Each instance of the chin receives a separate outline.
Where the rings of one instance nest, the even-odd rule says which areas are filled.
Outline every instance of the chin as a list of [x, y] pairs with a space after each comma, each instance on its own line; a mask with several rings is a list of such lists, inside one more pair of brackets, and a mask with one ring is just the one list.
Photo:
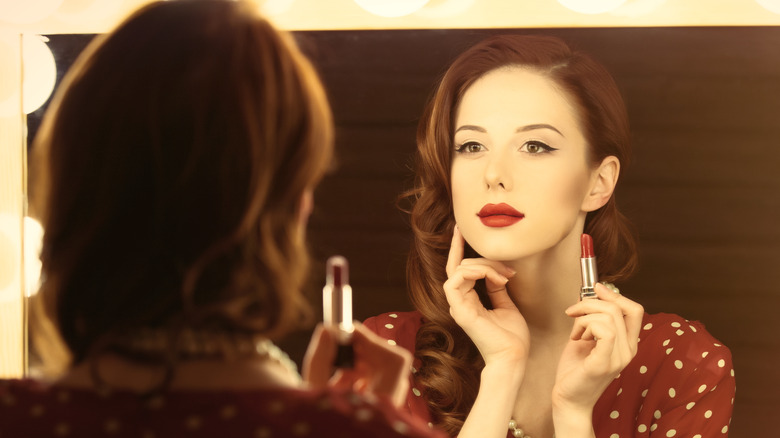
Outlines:
[[523, 258], [529, 255], [520, 245], [513, 244], [513, 240], [502, 239], [500, 242], [493, 242], [487, 241], [479, 242], [482, 244], [473, 245], [469, 244], [476, 253], [478, 257], [482, 257], [490, 260], [504, 262], [509, 262]]

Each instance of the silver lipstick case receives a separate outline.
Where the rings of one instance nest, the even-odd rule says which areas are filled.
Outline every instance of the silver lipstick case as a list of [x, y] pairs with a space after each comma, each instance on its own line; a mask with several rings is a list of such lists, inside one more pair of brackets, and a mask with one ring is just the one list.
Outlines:
[[582, 286], [580, 294], [580, 299], [598, 299], [595, 290], [595, 285], [598, 280], [596, 261], [596, 257], [591, 257], [589, 258], [580, 258], [581, 266]]

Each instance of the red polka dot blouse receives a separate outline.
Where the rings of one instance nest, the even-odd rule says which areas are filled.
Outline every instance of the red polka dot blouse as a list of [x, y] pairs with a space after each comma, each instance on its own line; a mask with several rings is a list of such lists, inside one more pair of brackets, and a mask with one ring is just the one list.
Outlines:
[[[594, 408], [593, 423], [597, 438], [645, 437], [660, 438], [685, 437], [700, 438], [727, 437], [732, 413], [735, 393], [735, 379], [730, 350], [707, 332], [701, 323], [687, 320], [672, 314], [645, 314], [636, 356], [604, 392]], [[416, 333], [422, 322], [419, 312], [397, 312], [384, 314], [367, 319], [364, 324], [392, 344], [399, 345], [414, 353]], [[426, 422], [431, 422], [424, 396], [425, 390], [416, 383], [413, 374], [406, 406], [410, 413]], [[415, 359], [412, 372], [420, 366], [419, 361]]]

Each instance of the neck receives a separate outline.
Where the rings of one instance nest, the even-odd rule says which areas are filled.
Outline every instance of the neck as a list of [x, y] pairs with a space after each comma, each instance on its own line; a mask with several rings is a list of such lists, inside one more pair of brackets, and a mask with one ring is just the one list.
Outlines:
[[564, 332], [568, 336], [572, 323], [571, 318], [565, 315], [564, 310], [578, 301], [581, 282], [578, 241], [574, 239], [565, 239], [560, 245], [546, 252], [524, 259], [516, 261], [510, 265], [518, 273], [509, 281], [508, 288], [510, 296], [524, 317], [533, 337], [559, 334]]

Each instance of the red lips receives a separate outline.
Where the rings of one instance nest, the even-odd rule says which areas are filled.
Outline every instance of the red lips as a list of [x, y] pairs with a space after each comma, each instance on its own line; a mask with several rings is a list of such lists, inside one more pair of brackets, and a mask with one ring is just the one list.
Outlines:
[[509, 205], [504, 203], [498, 204], [486, 204], [477, 214], [483, 224], [489, 227], [495, 227], [497, 228], [510, 226], [518, 222], [524, 218], [524, 214], [518, 211]]

